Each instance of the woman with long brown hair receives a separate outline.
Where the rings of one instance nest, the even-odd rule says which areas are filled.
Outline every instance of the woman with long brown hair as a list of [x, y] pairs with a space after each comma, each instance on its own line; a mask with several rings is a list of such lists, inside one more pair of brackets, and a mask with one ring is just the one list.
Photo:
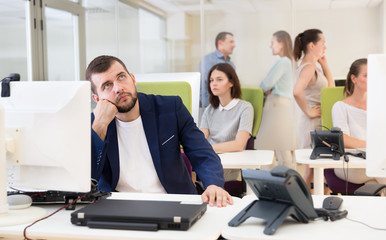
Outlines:
[[[201, 130], [212, 146], [216, 153], [235, 152], [244, 150], [252, 132], [254, 114], [252, 104], [241, 99], [241, 91], [240, 82], [236, 73], [233, 67], [226, 63], [220, 63], [213, 66], [209, 72], [208, 77], [208, 88], [210, 105], [205, 110], [200, 125]], [[240, 170], [227, 169], [224, 172], [224, 177], [226, 181], [241, 179]]]
[[[296, 147], [296, 137], [295, 126], [293, 118], [292, 95], [294, 83], [294, 71], [293, 62], [292, 43], [290, 35], [284, 31], [276, 31], [272, 37], [271, 44], [272, 54], [280, 57], [271, 68], [264, 80], [260, 83], [260, 87], [264, 90], [266, 97], [262, 116], [262, 120], [258, 134], [256, 138], [256, 145], [257, 149], [262, 149], [275, 150], [276, 160], [277, 158], [277, 164], [282, 165], [295, 169], [296, 165], [295, 159], [293, 155], [293, 151]], [[275, 163], [269, 167], [275, 167]]]

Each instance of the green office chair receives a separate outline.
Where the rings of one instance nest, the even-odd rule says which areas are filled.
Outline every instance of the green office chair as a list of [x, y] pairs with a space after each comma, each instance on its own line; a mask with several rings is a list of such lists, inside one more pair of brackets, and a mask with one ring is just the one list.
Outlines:
[[180, 96], [184, 105], [188, 109], [191, 114], [192, 110], [192, 98], [191, 87], [189, 83], [187, 82], [181, 81], [177, 81], [173, 82], [171, 81], [169, 82], [137, 82], [137, 91], [140, 92], [147, 94], [161, 95], [170, 96]]
[[[252, 131], [252, 135], [247, 143], [246, 149], [254, 149], [254, 141], [258, 132], [261, 122], [263, 109], [264, 93], [262, 88], [242, 87], [242, 94], [241, 98], [246, 101], [250, 102], [252, 104], [254, 111], [254, 118]], [[244, 180], [242, 181], [231, 181], [225, 182], [224, 189], [226, 190], [233, 196], [241, 197], [246, 191], [246, 184]]]
[[[321, 94], [321, 121], [323, 128], [331, 129], [333, 126], [331, 110], [336, 101], [344, 100], [345, 96], [343, 92], [344, 87], [327, 87], [322, 89]], [[333, 194], [342, 193], [342, 194], [346, 193], [346, 185], [345, 181], [337, 177], [334, 172], [334, 169], [325, 169], [324, 174], [325, 178], [330, 189], [332, 190]], [[348, 182], [347, 193], [349, 194], [353, 194], [355, 190], [364, 184], [356, 184]]]
[[247, 149], [254, 149], [254, 141], [256, 138], [261, 123], [263, 110], [264, 92], [262, 88], [247, 87], [243, 87], [241, 88], [242, 94], [242, 99], [251, 103], [253, 107], [254, 111], [254, 118], [252, 131], [252, 135], [247, 144], [246, 150]]
[[343, 92], [344, 87], [327, 87], [322, 89], [321, 94], [321, 121], [323, 130], [331, 129], [333, 126], [331, 110], [335, 102], [343, 100], [345, 96]]

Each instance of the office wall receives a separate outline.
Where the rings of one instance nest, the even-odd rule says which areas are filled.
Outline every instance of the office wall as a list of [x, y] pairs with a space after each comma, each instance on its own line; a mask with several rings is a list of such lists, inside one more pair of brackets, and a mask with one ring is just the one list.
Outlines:
[[378, 8], [372, 8], [368, 9], [352, 9], [330, 10], [319, 11], [299, 12], [295, 15], [295, 31], [299, 32], [312, 27], [317, 27], [325, 33], [327, 49], [326, 54], [328, 60], [334, 77], [345, 77], [352, 62], [356, 59], [366, 57], [369, 53], [382, 53], [381, 36], [381, 25], [380, 16]]
[[168, 72], [182, 72], [191, 71], [190, 68], [192, 64], [191, 57], [191, 29], [190, 31], [191, 23], [191, 16], [182, 12], [174, 12], [168, 14], [166, 22], [167, 27], [166, 40], [167, 38], [168, 60]]
[[6, 77], [11, 73], [19, 73], [22, 80], [27, 80], [27, 64], [26, 41], [26, 36], [25, 23], [21, 21], [6, 24], [0, 24], [0, 33], [2, 33], [0, 40], [0, 80]]
[[[256, 13], [231, 13], [227, 14], [221, 13], [205, 14], [205, 53], [215, 51], [214, 40], [219, 31], [229, 31], [235, 34], [236, 47], [232, 59], [236, 65], [237, 71], [243, 85], [248, 86], [258, 86], [277, 58], [271, 55], [270, 42], [272, 33], [278, 30], [286, 30], [294, 37], [300, 32], [310, 28], [319, 28], [325, 33], [327, 49], [326, 54], [334, 77], [340, 78], [346, 75], [349, 66], [356, 58], [365, 57], [369, 54], [383, 51], [382, 47], [380, 9], [376, 8], [368, 8], [364, 9], [344, 9], [328, 10], [296, 11], [293, 17], [291, 11]], [[197, 71], [200, 59], [200, 51], [198, 51], [200, 44], [200, 17], [193, 14], [191, 32], [192, 65], [188, 71]]]

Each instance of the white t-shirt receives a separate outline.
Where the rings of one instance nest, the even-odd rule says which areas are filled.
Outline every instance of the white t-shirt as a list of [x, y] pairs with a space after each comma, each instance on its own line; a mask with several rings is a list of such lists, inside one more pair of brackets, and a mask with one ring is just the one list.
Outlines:
[[119, 165], [120, 167], [119, 178], [116, 190], [122, 192], [137, 192], [160, 193], [166, 193], [159, 179], [151, 156], [143, 126], [141, 117], [138, 117], [137, 119], [131, 122], [123, 122], [117, 119], [116, 120], [119, 154]]
[[367, 110], [360, 109], [345, 103], [343, 101], [339, 101], [334, 104], [332, 111], [332, 118], [334, 127], [339, 127], [343, 133], [351, 137], [362, 140], [366, 141], [366, 125], [367, 119], [366, 121]]

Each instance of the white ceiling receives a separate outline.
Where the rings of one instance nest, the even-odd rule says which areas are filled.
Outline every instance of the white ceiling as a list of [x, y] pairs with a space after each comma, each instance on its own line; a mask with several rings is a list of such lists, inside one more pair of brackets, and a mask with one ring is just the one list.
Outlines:
[[[313, 10], [348, 8], [367, 8], [376, 7], [384, 0], [203, 0], [205, 13], [216, 12], [223, 12], [227, 13], [236, 12], [262, 12], [285, 11], [290, 11], [292, 8], [294, 11]], [[158, 8], [166, 12], [185, 12], [189, 14], [200, 14], [200, 4], [201, 0], [137, 0], [140, 2], [145, 2]], [[3, 24], [9, 22], [13, 22], [17, 19], [23, 22], [25, 18], [24, 7], [24, 0], [0, 0], [0, 22]], [[92, 1], [83, 0], [88, 5], [87, 9], [91, 7]], [[104, 12], [110, 12], [107, 10], [99, 9]], [[129, 0], [135, 2], [136, 0]]]
[[[308, 10], [334, 9], [341, 8], [366, 8], [378, 6], [383, 0], [203, 0], [204, 4], [204, 11], [209, 12], [213, 11], [220, 12], [259, 12], [291, 10], [293, 7], [295, 11]], [[143, 0], [167, 12], [183, 11], [192, 14], [199, 14], [200, 10], [200, 0]]]

